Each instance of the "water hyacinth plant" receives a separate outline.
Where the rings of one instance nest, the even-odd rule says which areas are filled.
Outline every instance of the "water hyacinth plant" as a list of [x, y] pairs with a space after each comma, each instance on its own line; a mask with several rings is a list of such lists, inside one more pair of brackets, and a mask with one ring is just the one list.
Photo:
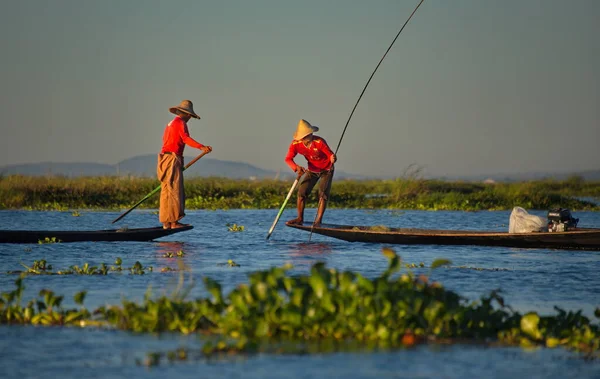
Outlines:
[[236, 267], [240, 267], [240, 265], [235, 262], [231, 259], [227, 259], [229, 260], [225, 263], [217, 263], [217, 266], [221, 266]]
[[38, 244], [45, 244], [60, 243], [61, 241], [62, 240], [55, 238], [57, 237], [46, 237], [42, 240], [38, 240]]
[[245, 227], [242, 225], [238, 225], [235, 223], [231, 224], [229, 223], [225, 225], [228, 227], [228, 231], [233, 232], [240, 232], [245, 230]]
[[176, 252], [168, 252], [163, 255], [163, 257], [168, 258], [172, 258], [183, 257], [185, 256], [185, 252], [182, 250], [180, 250]]
[[[533, 312], [522, 314], [511, 309], [496, 290], [472, 303], [424, 275], [415, 276], [410, 270], [400, 273], [403, 268], [401, 260], [394, 250], [387, 248], [382, 251], [389, 263], [387, 270], [371, 280], [358, 273], [327, 268], [322, 262], [313, 265], [308, 275], [288, 275], [291, 265], [250, 273], [248, 283], [239, 285], [227, 295], [223, 295], [220, 283], [209, 278], [202, 279], [210, 297], [186, 300], [191, 287], [184, 288], [181, 272], [179, 290], [171, 296], [162, 296], [155, 299], [148, 292], [141, 303], [124, 300], [121, 305], [103, 306], [91, 312], [84, 309], [65, 309], [60, 306], [61, 297], [46, 289], [39, 297], [21, 306], [22, 278], [17, 279], [15, 290], [2, 293], [0, 304], [0, 324], [39, 324], [42, 319], [53, 325], [103, 326], [138, 332], [162, 332], [199, 333], [204, 336], [203, 355], [240, 352], [301, 353], [342, 350], [348, 346], [383, 349], [399, 348], [424, 343], [450, 343], [470, 341], [485, 344], [531, 347], [536, 346], [552, 348], [560, 346], [583, 353], [587, 357], [598, 358], [600, 350], [600, 326], [578, 312], [568, 312], [557, 308], [557, 315], [543, 316]], [[450, 265], [451, 261], [440, 259], [432, 263], [431, 270]], [[153, 353], [152, 365], [157, 364], [161, 357], [174, 357], [172, 353]], [[600, 317], [600, 309], [595, 314]]]
[[22, 263], [21, 264], [27, 271], [9, 271], [8, 274], [19, 274], [23, 276], [30, 275], [106, 275], [110, 272], [122, 272], [124, 269], [134, 275], [142, 275], [146, 273], [146, 271], [152, 272], [153, 270], [152, 266], [145, 267], [138, 261], [131, 267], [123, 269], [122, 264], [122, 258], [117, 258], [115, 262], [115, 266], [108, 266], [104, 263], [102, 263], [98, 266], [93, 266], [86, 262], [81, 267], [77, 265], [72, 265], [67, 269], [53, 271], [52, 265], [47, 264], [46, 260], [35, 260], [32, 266], [28, 266]]

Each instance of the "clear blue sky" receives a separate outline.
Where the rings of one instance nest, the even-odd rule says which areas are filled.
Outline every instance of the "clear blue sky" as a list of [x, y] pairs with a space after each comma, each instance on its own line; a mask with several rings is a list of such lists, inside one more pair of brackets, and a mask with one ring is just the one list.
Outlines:
[[[171, 117], [166, 108], [190, 98], [203, 119], [189, 123], [191, 137], [214, 147], [213, 158], [246, 162], [268, 169], [285, 168], [283, 160], [299, 118], [304, 118], [321, 128], [320, 134], [335, 149], [351, 110], [371, 72], [418, 1], [398, 0], [240, 0], [200, 1], [64, 0], [42, 1], [21, 0], [2, 3], [0, 15], [0, 114], [0, 165], [41, 161], [114, 163], [136, 155], [158, 153], [164, 128]], [[359, 174], [400, 175], [411, 162], [423, 167], [427, 175], [459, 175], [537, 171], [576, 171], [600, 168], [600, 0], [426, 0], [391, 50], [368, 88], [348, 128], [339, 151], [338, 169]], [[186, 156], [198, 155], [196, 150], [187, 147]]]

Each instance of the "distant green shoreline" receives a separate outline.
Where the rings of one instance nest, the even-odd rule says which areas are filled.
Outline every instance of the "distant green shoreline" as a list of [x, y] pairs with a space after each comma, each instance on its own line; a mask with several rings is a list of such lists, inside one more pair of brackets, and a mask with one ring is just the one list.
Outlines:
[[[573, 177], [562, 181], [542, 180], [512, 183], [498, 183], [488, 184], [473, 182], [414, 179], [376, 180], [334, 180], [329, 201], [329, 208], [478, 211], [483, 210], [511, 210], [515, 205], [528, 209], [548, 209], [556, 207], [569, 208], [574, 211], [600, 211], [600, 181], [586, 181], [579, 177]], [[124, 209], [129, 208], [159, 185], [159, 181], [149, 178], [125, 177], [90, 177], [76, 178], [54, 177], [0, 176], [0, 210], [15, 210]], [[291, 185], [291, 181], [261, 180], [254, 181], [219, 178], [190, 178], [185, 181], [186, 209], [272, 209], [280, 206]], [[140, 208], [158, 208], [159, 196], [155, 195], [140, 206]], [[318, 192], [315, 188], [307, 206], [316, 206]], [[599, 199], [595, 202], [582, 200], [583, 197]], [[287, 207], [294, 207], [296, 202], [292, 200]]]

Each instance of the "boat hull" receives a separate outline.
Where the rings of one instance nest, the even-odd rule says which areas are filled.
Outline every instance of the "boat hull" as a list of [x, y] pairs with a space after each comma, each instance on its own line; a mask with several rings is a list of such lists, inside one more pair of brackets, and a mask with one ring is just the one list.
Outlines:
[[89, 231], [53, 231], [15, 230], [0, 230], [0, 243], [38, 243], [47, 241], [58, 242], [89, 242], [112, 241], [149, 241], [177, 233], [193, 229], [192, 225], [173, 229], [163, 229], [163, 227], [131, 229], [120, 229]]
[[297, 225], [285, 224], [290, 227], [351, 242], [356, 242], [412, 245], [416, 244], [425, 245], [463, 245], [496, 246], [523, 248], [544, 248], [590, 250], [600, 250], [600, 229], [580, 228], [564, 232], [551, 232], [519, 233], [451, 230], [439, 230], [408, 228], [375, 228], [366, 226], [328, 225], [324, 224], [318, 227], [313, 227], [309, 224]]

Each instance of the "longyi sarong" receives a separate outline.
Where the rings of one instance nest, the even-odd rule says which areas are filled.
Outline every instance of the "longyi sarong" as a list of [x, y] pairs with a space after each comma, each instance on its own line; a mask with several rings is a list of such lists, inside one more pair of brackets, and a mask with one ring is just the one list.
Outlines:
[[158, 154], [157, 173], [158, 179], [161, 183], [159, 215], [159, 221], [164, 224], [167, 223], [173, 223], [178, 221], [185, 216], [184, 210], [185, 202], [185, 198], [183, 176], [183, 158], [172, 153], [167, 154]]

